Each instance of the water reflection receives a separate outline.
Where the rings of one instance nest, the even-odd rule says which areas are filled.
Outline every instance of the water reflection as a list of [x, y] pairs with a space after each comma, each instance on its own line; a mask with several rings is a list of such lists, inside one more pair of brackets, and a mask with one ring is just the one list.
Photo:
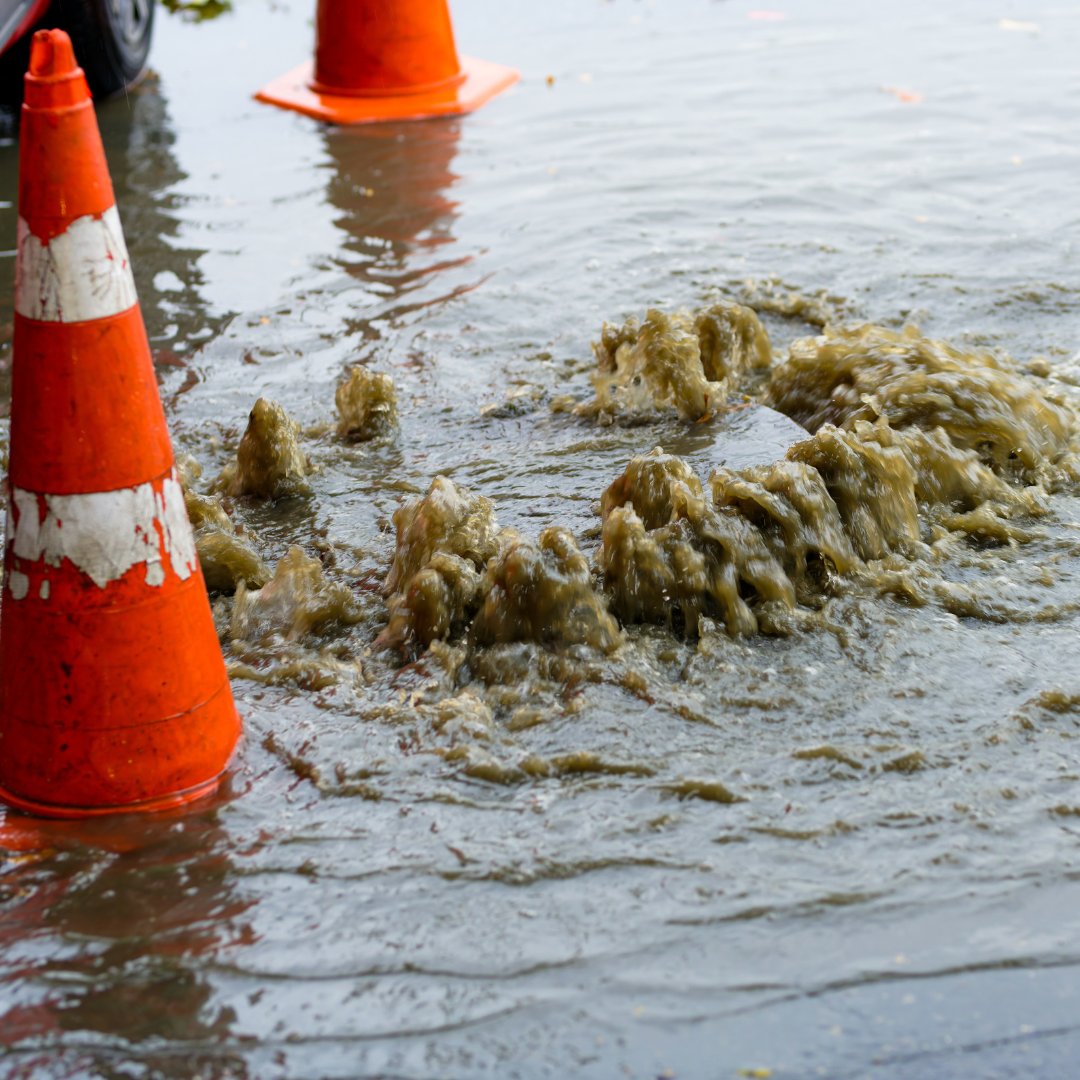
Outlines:
[[346, 329], [368, 343], [380, 337], [377, 321], [399, 319], [420, 308], [457, 296], [474, 288], [479, 282], [439, 283], [437, 295], [429, 293], [434, 279], [470, 264], [472, 255], [447, 254], [456, 242], [454, 228], [459, 204], [450, 195], [460, 176], [452, 169], [461, 131], [459, 122], [429, 121], [354, 128], [327, 128], [325, 135], [327, 154], [334, 170], [327, 188], [327, 200], [342, 213], [334, 222], [345, 234], [336, 261], [353, 279], [362, 282], [377, 310], [346, 318]]
[[108, 103], [97, 110], [99, 123], [153, 353], [159, 367], [183, 366], [185, 358], [206, 339], [217, 334], [226, 321], [226, 314], [213, 311], [204, 296], [204, 277], [199, 265], [203, 250], [189, 246], [185, 239], [186, 197], [178, 190], [187, 178], [175, 155], [176, 136], [161, 81], [151, 75], [130, 92], [126, 99]]
[[0, 879], [0, 982], [10, 1003], [0, 1015], [0, 1042], [10, 1050], [10, 1076], [31, 1077], [47, 1065], [54, 1075], [112, 1076], [118, 1066], [140, 1065], [136, 1076], [185, 1077], [196, 1074], [247, 1077], [247, 1066], [227, 1048], [236, 1013], [215, 1000], [215, 989], [207, 977], [207, 959], [257, 940], [248, 913], [257, 900], [241, 891], [229, 857], [230, 841], [211, 810], [182, 817], [152, 816], [83, 823], [36, 823], [23, 827], [23, 836], [38, 831], [38, 858], [25, 853]]

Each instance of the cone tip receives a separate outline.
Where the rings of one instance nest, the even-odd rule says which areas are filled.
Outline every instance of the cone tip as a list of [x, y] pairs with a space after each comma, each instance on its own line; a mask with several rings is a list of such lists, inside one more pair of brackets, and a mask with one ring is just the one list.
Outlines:
[[72, 74], [78, 69], [70, 36], [61, 29], [39, 30], [33, 35], [30, 54], [29, 73], [37, 78], [56, 78]]

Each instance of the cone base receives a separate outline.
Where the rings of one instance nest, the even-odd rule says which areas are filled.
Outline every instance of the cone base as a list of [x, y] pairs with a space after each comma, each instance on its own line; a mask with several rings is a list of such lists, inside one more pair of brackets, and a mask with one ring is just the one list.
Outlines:
[[255, 96], [258, 100], [336, 124], [349, 125], [461, 115], [473, 111], [518, 81], [520, 74], [512, 68], [473, 58], [461, 57], [463, 78], [458, 84], [421, 92], [391, 96], [365, 97], [326, 94], [312, 90], [313, 64], [310, 60], [263, 87]]
[[168, 811], [180, 808], [211, 795], [218, 789], [225, 775], [224, 769], [220, 774], [192, 788], [125, 805], [84, 807], [47, 804], [23, 798], [0, 785], [0, 801], [21, 812], [40, 817], [66, 819], [81, 819], [128, 813], [151, 813]]

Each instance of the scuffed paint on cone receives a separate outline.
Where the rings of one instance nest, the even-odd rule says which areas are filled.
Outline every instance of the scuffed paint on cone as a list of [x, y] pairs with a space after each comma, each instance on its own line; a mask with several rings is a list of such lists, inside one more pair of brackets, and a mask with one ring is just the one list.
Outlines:
[[215, 790], [235, 748], [240, 730], [179, 484], [128, 257], [90, 98], [66, 33], [44, 30], [34, 36], [22, 122], [10, 460], [3, 596], [0, 602], [0, 798], [19, 809], [46, 816], [90, 816], [122, 810], [159, 810], [183, 804]]

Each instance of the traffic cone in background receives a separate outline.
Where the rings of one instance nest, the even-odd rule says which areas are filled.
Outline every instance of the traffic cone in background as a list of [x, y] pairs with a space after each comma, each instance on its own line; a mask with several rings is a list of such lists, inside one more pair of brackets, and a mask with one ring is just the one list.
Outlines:
[[255, 96], [260, 100], [338, 124], [354, 124], [455, 115], [471, 112], [519, 79], [518, 71], [497, 64], [457, 55], [447, 0], [318, 0], [315, 59], [291, 71], [263, 88]]
[[181, 805], [214, 790], [241, 733], [193, 542], [92, 102], [66, 33], [49, 29], [33, 35], [20, 138], [19, 202], [7, 529], [0, 621], [0, 799], [21, 810], [48, 816], [89, 816], [121, 810], [158, 810]]

